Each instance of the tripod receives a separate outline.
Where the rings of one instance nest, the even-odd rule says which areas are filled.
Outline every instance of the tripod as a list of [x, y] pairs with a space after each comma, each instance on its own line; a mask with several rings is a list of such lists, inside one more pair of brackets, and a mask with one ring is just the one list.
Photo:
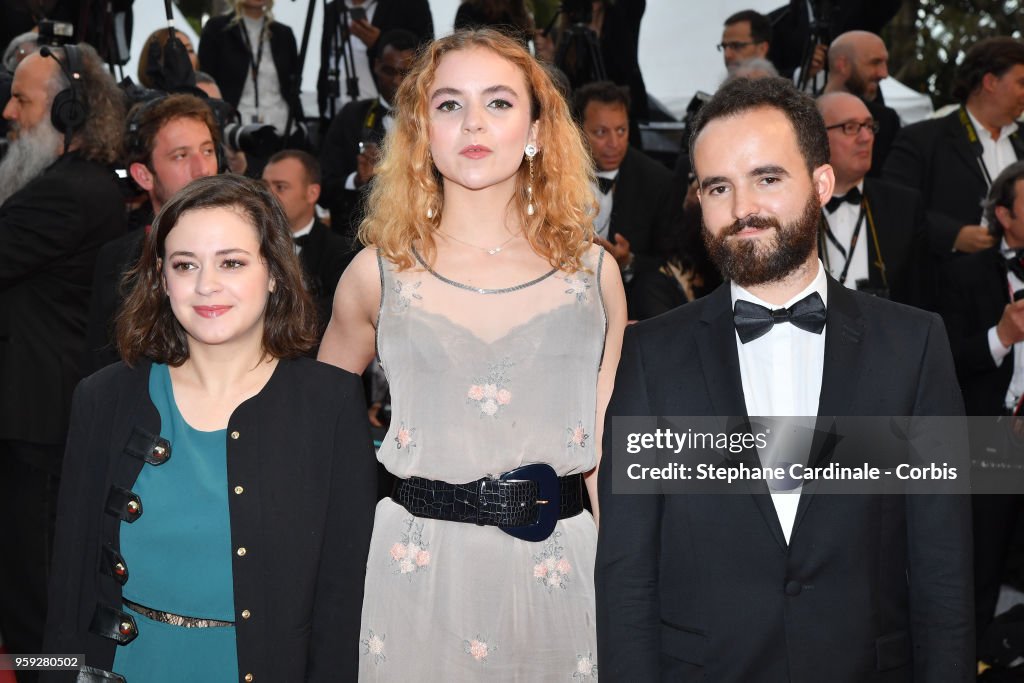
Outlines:
[[555, 63], [567, 76], [572, 89], [591, 82], [607, 80], [606, 72], [598, 37], [589, 25], [579, 20], [571, 23], [561, 38], [556, 54]]
[[[826, 45], [830, 44], [834, 31], [832, 20], [834, 12], [833, 0], [818, 0], [808, 6], [809, 14], [809, 31], [803, 48], [800, 69], [800, 76], [797, 84], [798, 90], [805, 91], [811, 82], [810, 68], [816, 48], [819, 44]], [[816, 82], [813, 87], [813, 96], [820, 94]], [[824, 67], [827, 73], [827, 61]]]
[[[356, 100], [359, 95], [359, 86], [354, 63], [354, 56], [349, 28], [349, 10], [344, 0], [335, 0], [334, 5], [338, 10], [333, 26], [324, 26], [325, 31], [329, 30], [330, 39], [328, 53], [330, 63], [327, 82], [328, 106], [331, 120], [336, 115], [336, 100], [341, 96], [339, 63], [343, 69], [346, 88], [346, 95], [349, 100]], [[325, 0], [325, 18], [327, 15], [328, 1]]]

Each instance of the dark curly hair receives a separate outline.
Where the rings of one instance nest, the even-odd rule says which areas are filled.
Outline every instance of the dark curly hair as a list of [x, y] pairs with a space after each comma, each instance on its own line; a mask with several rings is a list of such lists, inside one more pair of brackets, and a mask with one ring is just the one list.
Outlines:
[[277, 358], [290, 358], [305, 354], [316, 345], [316, 313], [311, 297], [304, 286], [301, 265], [295, 253], [288, 222], [277, 200], [262, 182], [231, 174], [197, 178], [176, 194], [155, 217], [138, 263], [125, 276], [123, 282], [132, 287], [117, 317], [117, 345], [121, 356], [130, 366], [142, 356], [173, 366], [179, 366], [189, 358], [187, 334], [174, 315], [162, 285], [161, 273], [166, 237], [186, 213], [202, 209], [229, 208], [243, 216], [256, 231], [260, 245], [260, 257], [265, 261], [275, 285], [269, 296], [264, 316], [263, 347], [264, 354]]
[[1017, 64], [1024, 64], [1024, 45], [1019, 40], [1009, 37], [1001, 36], [983, 39], [972, 46], [967, 52], [963, 61], [957, 70], [952, 90], [952, 97], [963, 104], [967, 98], [981, 86], [984, 76], [990, 73], [1000, 78]]
[[695, 144], [704, 128], [713, 120], [732, 117], [759, 108], [772, 108], [781, 111], [791, 123], [795, 132], [799, 148], [809, 171], [828, 163], [830, 158], [830, 149], [824, 121], [812, 98], [797, 89], [791, 81], [777, 77], [754, 80], [738, 79], [724, 84], [716, 93], [698, 112], [695, 118], [689, 145], [690, 159], [694, 158]]

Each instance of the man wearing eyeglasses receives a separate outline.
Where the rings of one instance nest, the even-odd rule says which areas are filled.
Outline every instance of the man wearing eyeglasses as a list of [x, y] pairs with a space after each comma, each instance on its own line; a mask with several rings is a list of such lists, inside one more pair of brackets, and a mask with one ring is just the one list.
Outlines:
[[819, 241], [819, 250], [826, 268], [843, 285], [907, 304], [927, 307], [925, 288], [922, 283], [922, 272], [927, 260], [922, 253], [926, 221], [923, 205], [917, 192], [866, 176], [872, 164], [872, 150], [879, 125], [861, 99], [849, 93], [835, 92], [823, 95], [816, 101], [828, 131], [831, 164], [835, 172], [836, 183], [833, 195], [823, 210], [824, 220]]
[[765, 58], [768, 52], [772, 35], [771, 23], [767, 17], [753, 10], [745, 10], [733, 14], [725, 20], [722, 41], [717, 47], [723, 55], [726, 68], [732, 73], [741, 63], [753, 58]]
[[850, 93], [862, 99], [873, 117], [880, 125], [876, 132], [872, 152], [872, 166], [868, 176], [879, 177], [888, 152], [901, 126], [898, 112], [885, 105], [881, 93], [880, 82], [888, 77], [888, 52], [885, 44], [879, 36], [868, 31], [854, 30], [838, 35], [829, 47], [828, 56], [829, 71], [824, 93], [843, 92]]

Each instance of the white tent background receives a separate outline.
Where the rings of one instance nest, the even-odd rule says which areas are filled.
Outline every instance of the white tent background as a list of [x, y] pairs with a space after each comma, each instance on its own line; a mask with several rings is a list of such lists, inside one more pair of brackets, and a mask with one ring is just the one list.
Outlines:
[[[648, 0], [641, 27], [639, 59], [647, 90], [679, 118], [696, 91], [713, 93], [726, 75], [721, 55], [714, 46], [720, 41], [723, 20], [736, 11], [750, 9], [767, 12], [783, 4], [783, 0], [719, 0], [713, 4], [714, 10], [708, 12], [707, 5], [690, 0]], [[315, 87], [319, 64], [319, 51], [324, 0], [277, 0], [274, 7], [275, 18], [291, 27], [300, 44], [309, 1], [316, 3], [303, 76], [303, 103], [308, 116], [317, 113]], [[162, 0], [138, 0], [133, 7], [135, 21], [131, 60], [125, 72], [136, 80], [137, 62], [142, 43], [150, 32], [166, 25]], [[898, 110], [905, 124], [930, 116], [932, 109], [929, 98], [915, 92], [889, 77], [881, 84], [887, 104]], [[459, 0], [430, 0], [436, 36], [445, 35], [451, 31]], [[177, 28], [189, 34], [197, 46], [199, 38], [175, 8]]]

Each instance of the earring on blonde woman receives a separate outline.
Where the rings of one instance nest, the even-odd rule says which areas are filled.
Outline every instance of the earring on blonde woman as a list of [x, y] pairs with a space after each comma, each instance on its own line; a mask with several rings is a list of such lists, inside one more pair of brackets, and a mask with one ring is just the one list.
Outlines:
[[528, 202], [527, 209], [527, 215], [532, 217], [535, 213], [535, 208], [533, 202], [533, 195], [534, 167], [534, 158], [537, 153], [537, 149], [535, 145], [531, 144], [527, 144], [525, 148], [525, 154], [528, 160], [529, 168], [529, 181], [527, 187]]

